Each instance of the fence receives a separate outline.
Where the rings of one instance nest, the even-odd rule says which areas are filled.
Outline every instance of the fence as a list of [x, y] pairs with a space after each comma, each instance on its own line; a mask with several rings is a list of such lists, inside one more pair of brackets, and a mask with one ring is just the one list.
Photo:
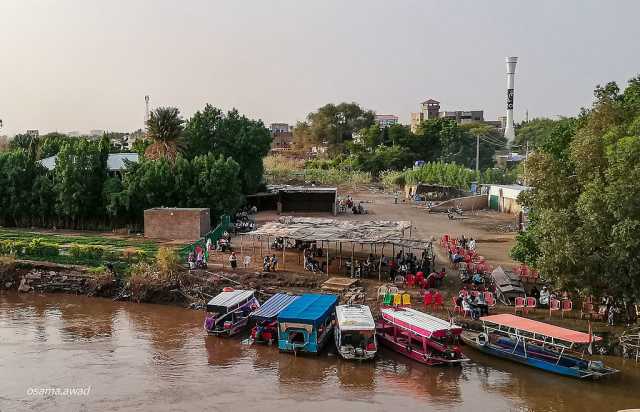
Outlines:
[[180, 250], [179, 254], [182, 259], [186, 259], [187, 255], [195, 250], [196, 246], [200, 246], [204, 250], [206, 259], [208, 259], [208, 251], [206, 247], [207, 241], [210, 240], [213, 245], [221, 238], [225, 231], [228, 231], [229, 227], [231, 223], [230, 215], [222, 215], [220, 219], [220, 223], [212, 230], [206, 234], [200, 239], [184, 247]]

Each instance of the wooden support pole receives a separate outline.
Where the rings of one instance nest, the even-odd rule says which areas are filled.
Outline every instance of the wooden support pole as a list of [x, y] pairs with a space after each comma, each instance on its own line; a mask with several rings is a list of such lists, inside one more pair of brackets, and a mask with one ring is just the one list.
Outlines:
[[385, 244], [383, 242], [381, 249], [381, 253], [379, 263], [379, 281], [381, 281], [381, 270], [382, 262], [384, 255], [384, 248]]
[[338, 241], [339, 255], [339, 269], [341, 272], [342, 266], [342, 242]]
[[351, 266], [351, 277], [355, 276], [354, 275], [355, 257], [355, 243], [352, 242], [352, 247]]
[[327, 244], [326, 253], [326, 273], [328, 277], [329, 275], [329, 268], [330, 264], [329, 255], [329, 247], [330, 243], [328, 240]]
[[241, 247], [240, 252], [241, 256], [243, 256], [243, 242], [244, 236], [242, 233], [240, 236], [240, 249]]
[[286, 250], [286, 246], [287, 242], [286, 238], [283, 238], [283, 247], [282, 264], [282, 269], [285, 269], [285, 262], [286, 256], [285, 254]]

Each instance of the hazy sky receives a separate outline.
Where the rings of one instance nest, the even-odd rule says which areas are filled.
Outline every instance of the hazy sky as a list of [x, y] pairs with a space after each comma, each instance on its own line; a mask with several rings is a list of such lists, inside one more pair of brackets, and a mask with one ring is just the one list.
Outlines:
[[420, 101], [430, 96], [440, 101], [443, 109], [484, 109], [487, 119], [494, 119], [505, 107], [505, 55], [518, 56], [515, 99], [516, 122], [522, 119], [527, 108], [531, 117], [575, 114], [580, 106], [590, 105], [594, 85], [615, 79], [621, 85], [640, 72], [640, 1], [537, 0], [533, 1], [323, 0], [312, 1], [114, 0], [0, 0], [0, 117], [5, 125], [0, 134], [12, 134], [34, 128], [43, 132], [99, 129], [126, 131], [141, 128], [144, 115], [144, 94], [150, 94], [152, 106], [177, 105], [186, 117], [208, 102], [225, 109], [237, 107], [241, 112], [266, 121], [294, 122], [327, 102], [355, 101], [380, 113], [398, 114], [405, 123]]

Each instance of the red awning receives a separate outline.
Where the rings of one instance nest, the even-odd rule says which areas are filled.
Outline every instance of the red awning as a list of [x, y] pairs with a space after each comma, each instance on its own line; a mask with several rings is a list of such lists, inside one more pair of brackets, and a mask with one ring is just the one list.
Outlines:
[[[516, 329], [565, 341], [578, 344], [585, 344], [590, 342], [590, 338], [589, 334], [568, 329], [525, 318], [509, 314], [498, 314], [489, 316], [481, 317], [480, 320]], [[593, 336], [593, 341], [598, 341], [603, 338]]]

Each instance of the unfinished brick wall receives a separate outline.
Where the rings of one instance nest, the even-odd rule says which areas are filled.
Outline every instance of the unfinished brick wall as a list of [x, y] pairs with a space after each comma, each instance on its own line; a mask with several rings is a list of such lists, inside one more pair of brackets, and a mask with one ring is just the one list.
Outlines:
[[205, 234], [210, 231], [210, 212], [208, 208], [156, 208], [144, 210], [144, 235], [148, 238], [193, 241], [199, 239]]

